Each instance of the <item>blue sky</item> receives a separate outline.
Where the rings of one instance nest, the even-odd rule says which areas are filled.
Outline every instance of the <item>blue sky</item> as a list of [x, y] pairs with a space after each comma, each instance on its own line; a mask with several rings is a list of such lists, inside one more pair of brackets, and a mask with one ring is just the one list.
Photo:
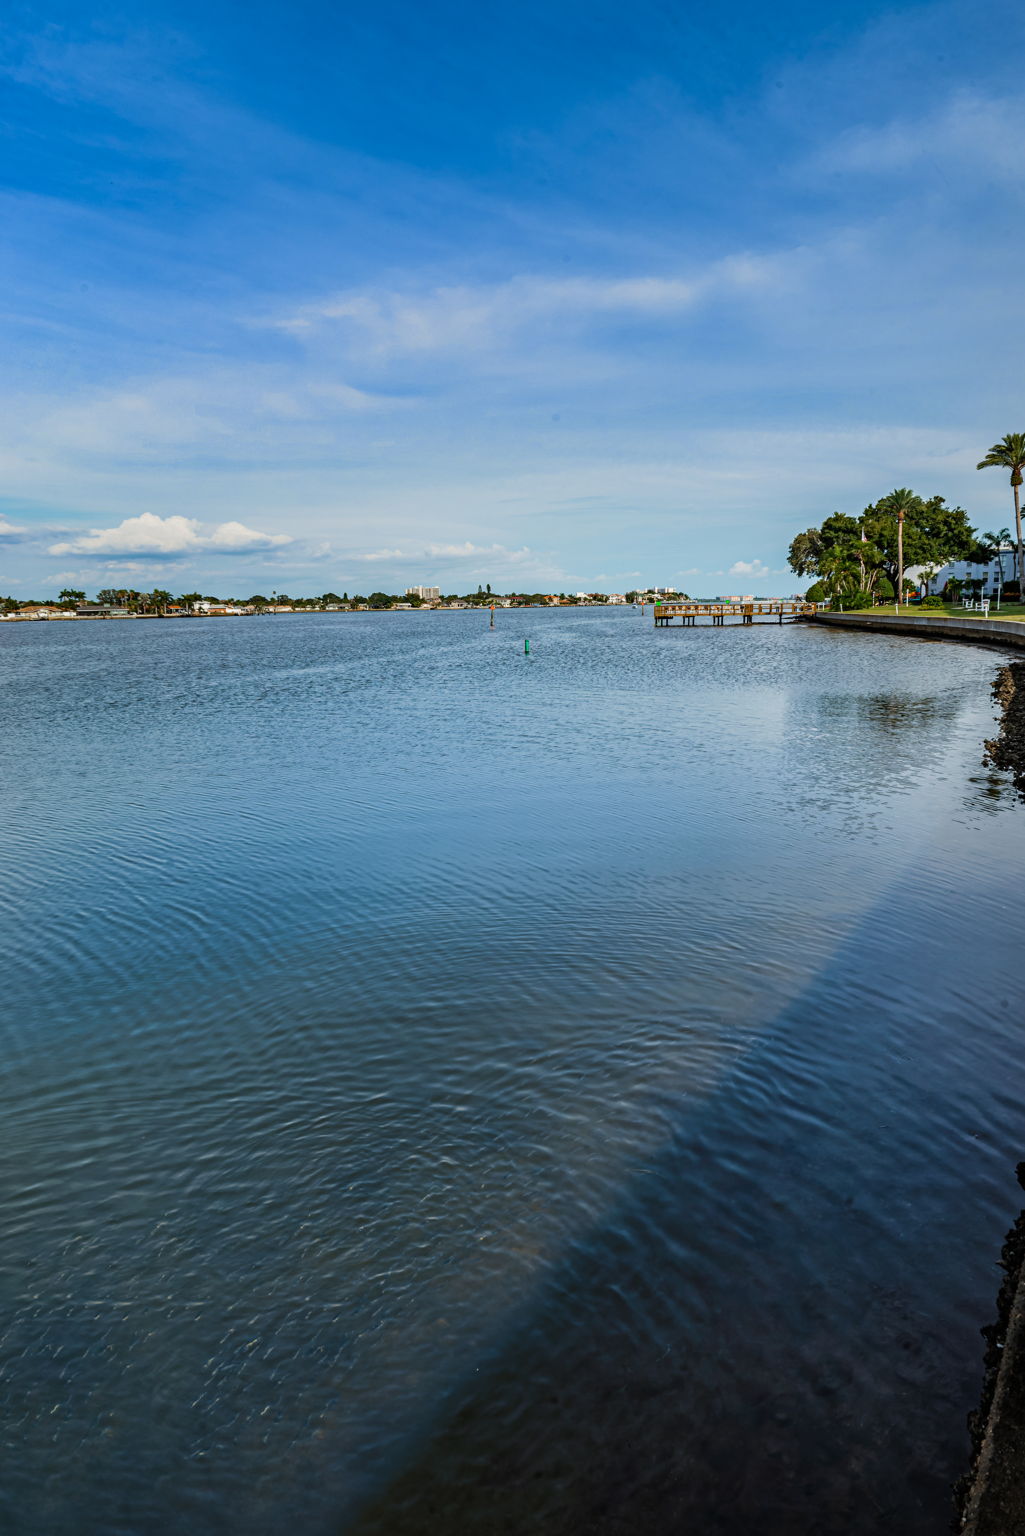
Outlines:
[[1025, 426], [1020, 334], [1025, 303], [1024, 120], [1018, 81], [1025, 17], [1019, 5], [747, 5], [546, 3], [164, 4], [144, 12], [64, 5], [10, 7], [0, 40], [2, 199], [0, 250], [0, 590], [25, 595], [120, 584], [227, 593], [394, 590], [421, 581], [447, 589], [618, 590], [649, 580], [697, 591], [793, 589], [784, 559], [791, 533], [837, 509], [854, 512], [898, 483], [963, 504], [983, 529], [1009, 521], [1009, 489], [1000, 474], [973, 469], [992, 440]]

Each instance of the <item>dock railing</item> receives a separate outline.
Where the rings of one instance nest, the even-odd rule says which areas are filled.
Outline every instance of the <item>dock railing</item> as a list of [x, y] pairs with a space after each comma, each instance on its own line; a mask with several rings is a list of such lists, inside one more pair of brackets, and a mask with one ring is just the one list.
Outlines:
[[654, 622], [656, 627], [680, 627], [697, 625], [701, 621], [717, 626], [725, 626], [728, 621], [745, 625], [775, 622], [782, 625], [787, 619], [791, 621], [817, 613], [819, 605], [805, 600], [764, 600], [741, 603], [717, 602], [683, 602], [657, 603], [654, 608]]

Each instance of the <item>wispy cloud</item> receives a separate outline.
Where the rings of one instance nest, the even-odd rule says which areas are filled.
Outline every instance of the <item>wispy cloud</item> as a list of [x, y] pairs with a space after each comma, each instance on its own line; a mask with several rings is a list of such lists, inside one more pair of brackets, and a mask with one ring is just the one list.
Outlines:
[[840, 133], [815, 154], [811, 162], [818, 171], [856, 173], [874, 177], [899, 175], [924, 167], [961, 174], [978, 170], [988, 179], [1008, 177], [1020, 179], [1022, 138], [1020, 101], [1012, 97], [984, 97], [962, 89], [924, 113], [894, 116], [890, 121], [874, 125], [860, 125]]
[[772, 576], [778, 576], [786, 574], [786, 568], [770, 569], [760, 558], [750, 561], [738, 560], [732, 564], [726, 574], [733, 576], [760, 579]]
[[355, 346], [362, 346], [381, 356], [478, 349], [539, 326], [567, 328], [618, 316], [653, 322], [693, 310], [700, 302], [717, 294], [767, 288], [777, 281], [782, 267], [779, 260], [742, 252], [716, 261], [691, 274], [656, 274], [643, 272], [627, 275], [562, 278], [536, 274], [519, 275], [501, 283], [384, 290], [370, 289], [347, 291], [305, 304], [296, 311], [272, 318], [268, 323], [299, 338], [335, 333]]
[[460, 544], [431, 544], [427, 546], [426, 554], [431, 557], [458, 560], [488, 558], [496, 558], [507, 564], [515, 564], [538, 558], [535, 552], [525, 546], [514, 550], [497, 543], [486, 546], [474, 544], [468, 540]]
[[[213, 18], [201, 41], [180, 26], [131, 31], [110, 17], [100, 31], [51, 26], [10, 42], [3, 56], [36, 186], [0, 192], [8, 243], [0, 334], [9, 381], [0, 400], [0, 477], [11, 518], [0, 525], [5, 567], [49, 569], [48, 546], [92, 562], [186, 560], [216, 571], [220, 554], [288, 565], [292, 591], [375, 569], [374, 581], [495, 579], [588, 587], [596, 570], [637, 570], [636, 582], [713, 573], [745, 547], [766, 555], [735, 562], [737, 582], [781, 569], [792, 529], [904, 483], [963, 502], [982, 527], [1006, 518], [1006, 485], [973, 469], [986, 446], [1016, 423], [1020, 364], [1007, 339], [1025, 322], [1019, 107], [1009, 96], [1003, 59], [1015, 27], [981, 29], [966, 0], [948, 0], [793, 44], [747, 34], [745, 77], [771, 83], [729, 96], [737, 60], [702, 100], [699, 84], [715, 63], [697, 37], [695, 63], [676, 75], [676, 22], [642, 4], [632, 51], [601, 79], [557, 65], [551, 96], [537, 98], [546, 33], [540, 11], [516, 92], [416, 100], [424, 59], [382, 93], [374, 68], [401, 68], [401, 49], [353, 39], [353, 100], [340, 118], [334, 75], [314, 101], [318, 60], [291, 28], [247, 54], [248, 100], [279, 103], [264, 119], [217, 83], [232, 77], [230, 33]], [[478, 30], [448, 84], [491, 78], [477, 53], [491, 27]], [[349, 130], [388, 101], [387, 115], [358, 144], [392, 145], [392, 160], [362, 152]], [[273, 91], [284, 47], [305, 89], [287, 102]], [[501, 46], [503, 81], [517, 43]]]

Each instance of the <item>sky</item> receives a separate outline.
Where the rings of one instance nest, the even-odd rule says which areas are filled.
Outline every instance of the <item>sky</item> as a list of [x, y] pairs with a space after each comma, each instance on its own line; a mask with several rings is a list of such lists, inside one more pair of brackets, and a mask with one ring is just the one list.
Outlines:
[[397, 591], [422, 582], [450, 591], [620, 591], [653, 582], [708, 596], [721, 590], [792, 591], [785, 555], [792, 534], [837, 510], [855, 513], [897, 485], [948, 497], [986, 531], [1012, 520], [1007, 477], [974, 467], [992, 441], [1025, 425], [1021, 332], [1025, 300], [1025, 118], [1019, 84], [1025, 13], [1017, 3], [880, 5], [851, 0], [712, 7], [689, 0], [523, 0], [514, 8], [483, 0], [249, 0], [152, 0], [145, 8], [15, 3], [0, 25], [0, 592], [22, 597], [125, 586], [220, 594]]

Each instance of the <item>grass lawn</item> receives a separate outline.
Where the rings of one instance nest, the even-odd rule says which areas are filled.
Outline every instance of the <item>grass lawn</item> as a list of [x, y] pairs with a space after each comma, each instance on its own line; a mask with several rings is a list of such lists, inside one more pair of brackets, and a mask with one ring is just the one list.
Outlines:
[[[979, 609], [966, 610], [957, 605], [946, 604], [941, 608], [932, 607], [924, 608], [917, 604], [903, 605], [896, 612], [894, 603], [879, 604], [875, 609], [853, 610], [851, 616], [855, 617], [875, 615], [881, 616], [885, 615], [942, 618], [946, 617], [983, 620], [984, 616]], [[997, 611], [995, 604], [991, 606], [988, 617], [993, 619], [1025, 621], [1025, 605], [1014, 603], [1006, 603]]]

